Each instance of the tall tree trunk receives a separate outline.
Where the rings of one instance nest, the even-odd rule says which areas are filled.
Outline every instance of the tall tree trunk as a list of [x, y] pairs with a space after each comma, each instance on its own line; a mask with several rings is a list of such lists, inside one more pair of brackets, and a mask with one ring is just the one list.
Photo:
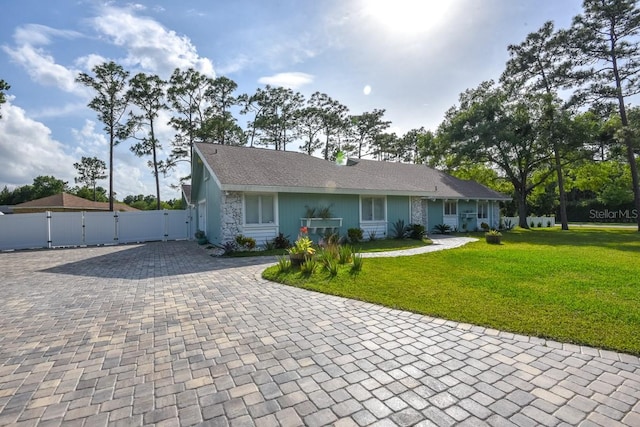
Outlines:
[[110, 134], [110, 143], [109, 166], [110, 169], [109, 174], [109, 211], [113, 212], [114, 210], [113, 184], [113, 163], [114, 141], [113, 128]]
[[152, 151], [154, 170], [155, 182], [156, 186], [157, 206], [157, 210], [161, 210], [160, 190], [159, 181], [159, 175], [157, 157], [156, 143], [153, 126], [153, 121], [151, 121], [150, 132], [151, 139], [153, 144]]
[[622, 89], [621, 79], [620, 77], [616, 58], [614, 56], [612, 59], [613, 70], [616, 82], [616, 88], [619, 106], [619, 109], [625, 146], [627, 150], [627, 156], [630, 167], [632, 180], [634, 199], [634, 204], [638, 214], [636, 219], [637, 221], [637, 231], [640, 232], [640, 180], [638, 174], [638, 169], [633, 148], [633, 143], [630, 134], [631, 129], [629, 127]]
[[517, 201], [518, 205], [519, 225], [522, 228], [528, 229], [529, 225], [527, 222], [527, 213], [526, 192], [522, 191], [516, 190]]
[[634, 197], [634, 203], [637, 214], [637, 220], [638, 232], [640, 232], [640, 181], [638, 171], [637, 162], [635, 158], [635, 154], [633, 148], [633, 146], [628, 135], [625, 136], [628, 160], [630, 165]]
[[558, 145], [556, 141], [553, 142], [554, 150], [555, 166], [557, 177], [558, 186], [560, 203], [560, 216], [561, 226], [562, 230], [569, 230], [567, 214], [567, 199], [565, 190], [564, 185], [564, 178], [562, 168], [560, 155]]

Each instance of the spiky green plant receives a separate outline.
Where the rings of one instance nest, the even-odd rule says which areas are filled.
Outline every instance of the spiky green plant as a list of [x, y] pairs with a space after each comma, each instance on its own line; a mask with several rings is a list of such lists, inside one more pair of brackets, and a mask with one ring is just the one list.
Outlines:
[[352, 257], [353, 251], [352, 247], [347, 245], [343, 245], [338, 248], [338, 263], [342, 265], [346, 264], [350, 262]]

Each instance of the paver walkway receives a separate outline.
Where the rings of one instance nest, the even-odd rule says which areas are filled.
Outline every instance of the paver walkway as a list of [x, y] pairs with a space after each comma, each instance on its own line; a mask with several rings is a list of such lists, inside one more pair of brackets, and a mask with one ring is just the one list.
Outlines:
[[640, 361], [637, 357], [510, 335], [271, 283], [258, 278], [268, 259], [219, 259], [210, 257], [189, 241], [139, 245], [0, 254], [0, 425], [80, 426], [129, 425], [185, 426], [198, 424], [215, 426], [374, 425], [386, 426], [433, 425], [640, 425]]
[[437, 236], [429, 236], [433, 243], [431, 245], [408, 249], [394, 251], [380, 252], [364, 253], [362, 254], [363, 258], [391, 257], [402, 256], [408, 256], [456, 248], [471, 242], [477, 241], [479, 239], [467, 237], [458, 237], [442, 235]]

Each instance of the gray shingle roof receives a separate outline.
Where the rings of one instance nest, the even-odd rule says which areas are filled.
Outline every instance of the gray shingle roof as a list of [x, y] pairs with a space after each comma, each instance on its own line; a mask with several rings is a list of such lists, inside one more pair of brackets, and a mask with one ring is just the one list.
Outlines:
[[350, 159], [347, 165], [341, 166], [329, 161], [297, 152], [288, 152], [265, 149], [196, 143], [196, 149], [220, 183], [223, 190], [236, 191], [262, 191], [267, 190], [288, 192], [362, 194], [408, 195], [442, 198], [505, 199], [510, 198], [473, 181], [461, 180], [424, 165], [419, 165], [358, 159]]
[[185, 184], [184, 184], [180, 187], [182, 188], [182, 192], [184, 196], [187, 203], [190, 204], [191, 204], [191, 192], [192, 188], [191, 185]]
[[[68, 193], [63, 192], [57, 194], [34, 200], [18, 204], [13, 207], [14, 212], [18, 212], [24, 209], [67, 209], [93, 211], [109, 211], [109, 202], [96, 202], [79, 197]], [[137, 211], [139, 210], [123, 203], [114, 203], [114, 210], [119, 211], [126, 211], [128, 212]]]

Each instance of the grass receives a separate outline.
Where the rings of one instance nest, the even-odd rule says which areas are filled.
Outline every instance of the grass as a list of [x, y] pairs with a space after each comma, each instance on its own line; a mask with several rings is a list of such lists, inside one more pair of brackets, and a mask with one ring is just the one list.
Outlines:
[[348, 268], [343, 267], [336, 277], [330, 279], [325, 272], [318, 272], [305, 279], [295, 270], [279, 274], [276, 267], [264, 271], [265, 278], [316, 291], [338, 295], [437, 317], [566, 342], [593, 346], [640, 355], [640, 235], [632, 230], [581, 228], [566, 232], [553, 228], [512, 231], [503, 235], [503, 245], [490, 245], [482, 240], [457, 249], [407, 257], [366, 259], [357, 280], [349, 275]]

